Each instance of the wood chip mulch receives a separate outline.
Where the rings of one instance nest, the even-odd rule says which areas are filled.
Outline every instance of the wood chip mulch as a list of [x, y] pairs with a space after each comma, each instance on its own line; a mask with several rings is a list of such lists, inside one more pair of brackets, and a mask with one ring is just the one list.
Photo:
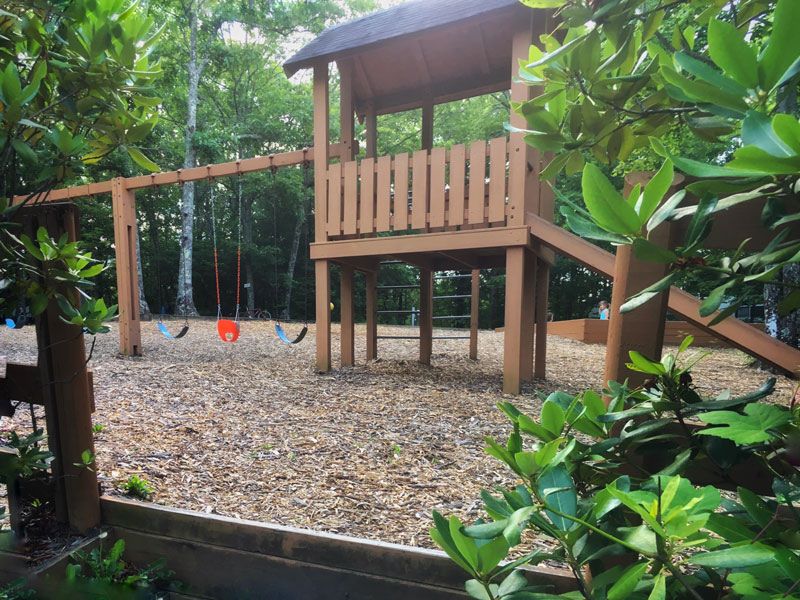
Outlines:
[[[152, 323], [143, 323], [143, 357], [118, 357], [116, 331], [98, 338], [90, 366], [94, 372], [96, 405], [95, 423], [105, 426], [96, 436], [97, 463], [105, 493], [115, 493], [130, 474], [139, 474], [154, 483], [154, 502], [177, 507], [417, 546], [433, 546], [428, 536], [432, 509], [474, 520], [480, 515], [479, 490], [512, 483], [507, 470], [483, 453], [483, 439], [487, 434], [505, 439], [508, 423], [494, 405], [502, 398], [502, 333], [481, 331], [478, 363], [467, 359], [467, 340], [435, 340], [432, 368], [417, 364], [417, 340], [379, 340], [379, 360], [364, 364], [364, 326], [356, 326], [358, 366], [320, 374], [314, 371], [314, 328], [299, 346], [286, 346], [278, 341], [269, 322], [243, 322], [240, 342], [230, 345], [218, 341], [213, 321], [198, 320], [183, 340], [166, 340]], [[548, 347], [548, 381], [526, 386], [515, 402], [523, 409], [537, 414], [540, 401], [535, 394], [560, 389], [574, 392], [601, 384], [605, 348], [550, 336]], [[716, 351], [696, 368], [695, 381], [705, 393], [731, 388], [734, 394], [753, 390], [770, 374], [751, 366], [751, 359], [737, 350]], [[19, 362], [35, 362], [34, 328], [0, 331], [0, 353]], [[2, 429], [30, 426], [26, 410], [20, 409], [13, 420], [3, 419]], [[795, 387], [791, 380], [780, 377], [776, 401], [788, 401]], [[338, 365], [338, 325], [333, 325], [333, 365]], [[415, 334], [407, 328], [380, 327], [380, 334]], [[288, 335], [293, 338], [299, 326], [288, 325]]]

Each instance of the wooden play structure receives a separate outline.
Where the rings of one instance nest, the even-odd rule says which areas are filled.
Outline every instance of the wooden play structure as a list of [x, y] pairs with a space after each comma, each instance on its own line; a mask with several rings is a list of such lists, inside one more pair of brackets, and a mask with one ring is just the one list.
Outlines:
[[[467, 1], [457, 2], [408, 3], [327, 30], [285, 63], [287, 75], [311, 67], [314, 81], [315, 240], [310, 251], [316, 265], [317, 370], [331, 369], [330, 310], [330, 264], [341, 266], [341, 364], [353, 365], [354, 352], [352, 279], [354, 270], [365, 272], [367, 291], [367, 360], [376, 357], [375, 274], [382, 260], [397, 259], [418, 267], [422, 311], [419, 324], [420, 362], [429, 365], [432, 349], [432, 272], [439, 269], [506, 267], [503, 390], [519, 394], [521, 381], [545, 377], [549, 269], [557, 251], [614, 280], [612, 307], [618, 307], [609, 324], [605, 379], [638, 378], [624, 367], [628, 350], [636, 349], [648, 356], [661, 356], [667, 306], [696, 326], [793, 374], [800, 366], [800, 352], [783, 345], [752, 327], [732, 319], [708, 330], [709, 320], [698, 317], [698, 301], [677, 289], [628, 315], [619, 315], [618, 308], [627, 297], [664, 276], [666, 267], [636, 260], [627, 247], [620, 248], [615, 257], [552, 224], [554, 204], [551, 188], [537, 177], [546, 158], [525, 144], [521, 134], [446, 148], [434, 146], [434, 105], [508, 89], [512, 103], [530, 99], [537, 91], [514, 80], [519, 61], [527, 59], [529, 46], [550, 29], [548, 12], [529, 10], [514, 0]], [[420, 150], [410, 154], [377, 157], [377, 116], [421, 107]], [[330, 145], [329, 71], [335, 62], [340, 82], [340, 143], [343, 151], [336, 162], [326, 152]], [[732, 220], [738, 235], [718, 236], [711, 242], [721, 248], [751, 235], [747, 220]], [[356, 116], [366, 124], [366, 153], [358, 158], [353, 131]], [[679, 226], [665, 225], [654, 234], [664, 243], [679, 239]], [[512, 126], [525, 127], [524, 119], [513, 112], [508, 116]]]

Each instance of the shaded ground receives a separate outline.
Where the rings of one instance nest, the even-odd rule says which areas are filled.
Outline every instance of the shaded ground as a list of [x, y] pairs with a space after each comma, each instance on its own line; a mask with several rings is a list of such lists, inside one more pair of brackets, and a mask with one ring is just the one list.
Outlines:
[[[155, 501], [166, 505], [407, 544], [428, 546], [431, 509], [477, 517], [479, 489], [509, 482], [506, 471], [482, 452], [484, 435], [506, 435], [506, 422], [494, 405], [501, 397], [502, 333], [480, 332], [478, 363], [467, 359], [467, 340], [434, 341], [433, 367], [418, 366], [416, 341], [379, 340], [379, 361], [364, 365], [363, 326], [357, 329], [357, 366], [321, 375], [313, 372], [314, 328], [300, 345], [289, 347], [276, 340], [270, 323], [244, 322], [239, 343], [227, 346], [217, 340], [213, 321], [197, 321], [183, 340], [165, 340], [151, 323], [143, 324], [143, 358], [118, 358], [116, 332], [99, 337], [90, 366], [95, 371], [96, 423], [105, 426], [96, 439], [98, 469], [106, 494], [135, 472], [151, 481], [156, 488]], [[536, 394], [558, 388], [573, 391], [600, 384], [605, 349], [551, 336], [549, 342], [548, 380], [526, 388], [516, 403], [525, 410], [538, 412]], [[706, 392], [730, 387], [736, 394], [759, 386], [767, 374], [749, 366], [750, 359], [736, 350], [718, 351], [696, 368], [695, 382]], [[35, 361], [33, 328], [15, 331], [0, 330], [0, 353], [12, 360]], [[777, 400], [788, 401], [794, 384], [781, 378]], [[333, 326], [334, 365], [338, 364], [338, 328]], [[19, 410], [15, 426], [28, 426], [27, 411]], [[380, 333], [408, 334], [408, 330], [385, 327]]]

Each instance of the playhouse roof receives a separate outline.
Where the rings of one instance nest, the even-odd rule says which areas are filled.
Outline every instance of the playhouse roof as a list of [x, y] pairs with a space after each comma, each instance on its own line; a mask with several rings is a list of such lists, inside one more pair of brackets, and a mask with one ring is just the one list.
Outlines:
[[510, 81], [511, 36], [523, 18], [531, 19], [531, 12], [517, 0], [412, 0], [327, 29], [283, 64], [288, 77], [301, 69], [333, 61], [350, 63], [355, 71], [354, 90], [356, 107], [361, 110], [370, 102], [380, 114], [421, 105], [424, 98], [444, 101], [507, 88]]

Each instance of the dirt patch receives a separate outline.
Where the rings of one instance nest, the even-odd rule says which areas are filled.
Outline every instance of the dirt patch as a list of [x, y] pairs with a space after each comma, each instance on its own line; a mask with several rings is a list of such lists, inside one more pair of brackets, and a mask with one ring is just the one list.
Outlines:
[[[90, 366], [95, 372], [96, 422], [105, 428], [96, 435], [97, 462], [105, 493], [113, 492], [132, 473], [154, 482], [156, 502], [166, 505], [405, 544], [431, 546], [428, 536], [431, 509], [477, 518], [479, 489], [512, 483], [507, 471], [482, 451], [484, 435], [506, 438], [506, 421], [494, 406], [503, 396], [501, 386], [503, 335], [488, 331], [479, 333], [479, 362], [469, 361], [467, 340], [435, 340], [432, 367], [418, 365], [416, 340], [379, 340], [379, 360], [364, 365], [364, 327], [357, 327], [357, 366], [318, 375], [314, 370], [314, 330], [297, 347], [279, 343], [269, 322], [244, 322], [239, 342], [230, 346], [217, 340], [213, 321], [196, 321], [185, 338], [171, 342], [159, 334], [154, 323], [143, 323], [144, 357], [119, 358], [116, 331], [98, 338]], [[548, 381], [526, 386], [516, 401], [522, 409], [537, 413], [540, 401], [535, 394], [561, 389], [575, 392], [601, 384], [605, 348], [551, 336], [548, 347]], [[731, 388], [736, 394], [757, 388], [768, 375], [750, 366], [750, 358], [735, 350], [717, 351], [696, 368], [695, 380], [705, 393]], [[0, 352], [13, 361], [35, 361], [33, 328], [26, 329], [0, 332]], [[794, 382], [780, 377], [776, 399], [788, 401]], [[20, 409], [14, 423], [4, 420], [3, 428], [29, 425], [28, 411]], [[381, 334], [414, 334], [409, 329], [381, 327]], [[334, 365], [338, 364], [338, 327], [333, 325]], [[299, 327], [287, 326], [290, 339]]]

